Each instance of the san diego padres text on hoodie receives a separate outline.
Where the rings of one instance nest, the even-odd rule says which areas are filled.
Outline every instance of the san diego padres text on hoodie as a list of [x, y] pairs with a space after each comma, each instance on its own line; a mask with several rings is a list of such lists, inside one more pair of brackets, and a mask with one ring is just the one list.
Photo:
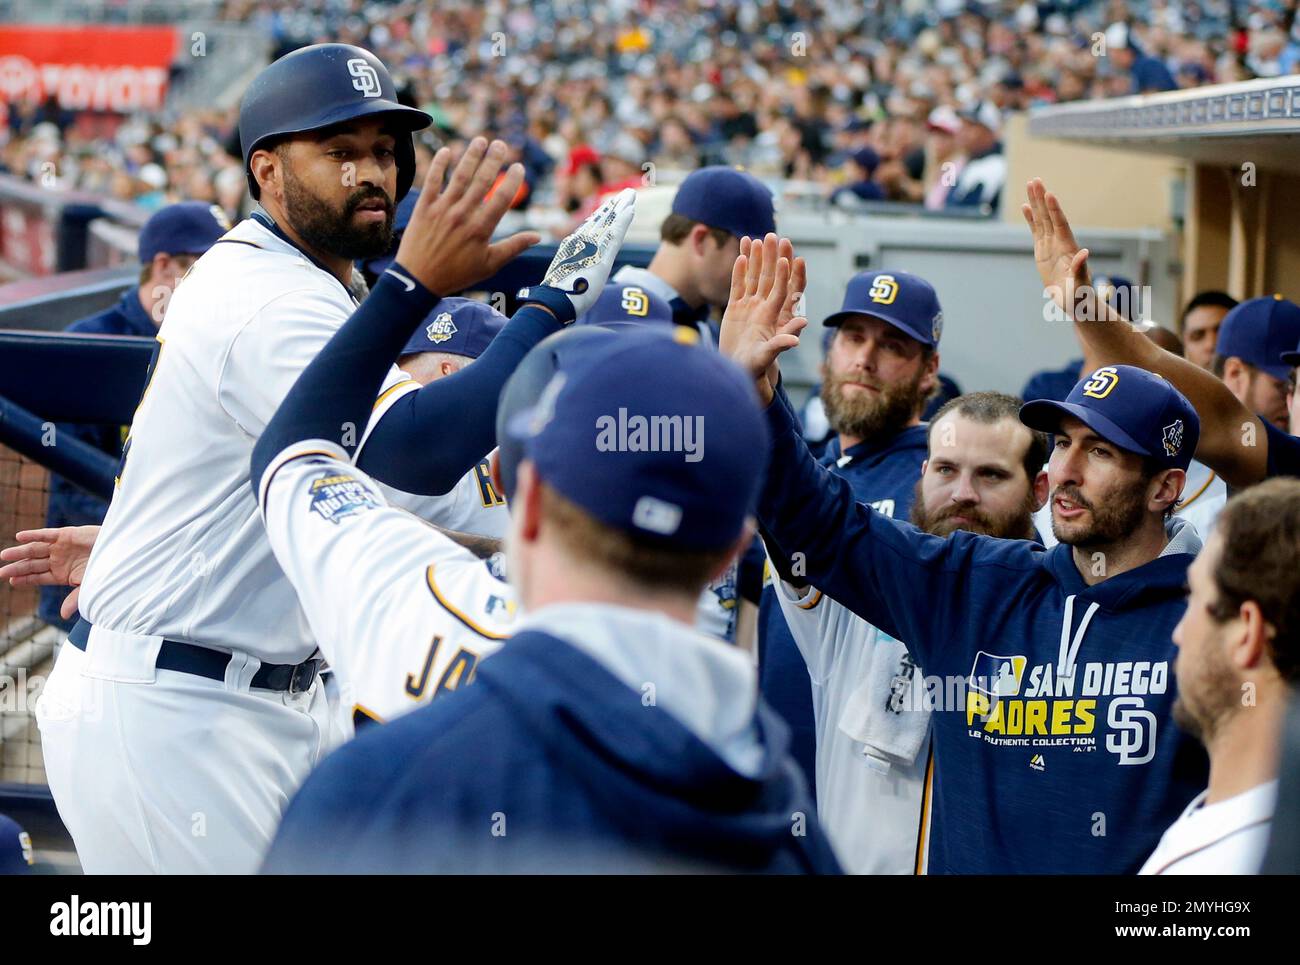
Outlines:
[[800, 552], [807, 582], [908, 646], [925, 672], [935, 744], [930, 873], [1134, 873], [1209, 776], [1201, 746], [1174, 724], [1171, 713], [1175, 694], [1173, 629], [1183, 613], [1186, 570], [1201, 543], [1192, 528], [1176, 518], [1169, 525], [1170, 543], [1156, 560], [1088, 587], [1064, 544], [1048, 552], [1030, 542], [993, 539], [964, 532], [940, 539], [857, 503], [850, 485], [819, 466], [806, 449], [787, 401], [779, 399], [767, 410], [774, 446], [758, 514], [770, 546], [787, 559]]

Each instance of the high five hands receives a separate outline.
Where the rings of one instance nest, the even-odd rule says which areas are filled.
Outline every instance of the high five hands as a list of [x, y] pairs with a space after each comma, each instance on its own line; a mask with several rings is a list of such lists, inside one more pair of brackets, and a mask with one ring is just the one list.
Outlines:
[[742, 238], [740, 254], [733, 267], [731, 291], [727, 307], [723, 316], [719, 348], [754, 378], [759, 396], [764, 405], [772, 401], [778, 371], [778, 356], [799, 344], [798, 335], [809, 322], [803, 314], [802, 298], [806, 282], [806, 265], [803, 258], [794, 258], [792, 242], [770, 232], [762, 241]]

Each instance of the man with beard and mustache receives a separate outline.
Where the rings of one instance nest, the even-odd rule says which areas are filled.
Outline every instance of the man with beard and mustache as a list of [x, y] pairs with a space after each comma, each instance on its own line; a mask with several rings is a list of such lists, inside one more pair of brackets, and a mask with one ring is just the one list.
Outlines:
[[1218, 526], [1188, 571], [1188, 607], [1172, 637], [1179, 650], [1175, 666], [1179, 695], [1173, 709], [1175, 721], [1202, 741], [1210, 756], [1210, 783], [1165, 833], [1141, 874], [1258, 874], [1269, 839], [1278, 788], [1279, 762], [1289, 689], [1300, 679], [1300, 482], [1277, 478], [1231, 498], [1220, 515]]
[[[298, 50], [268, 66], [252, 82], [241, 104], [240, 128], [250, 189], [262, 207], [200, 256], [171, 297], [154, 361], [119, 468], [118, 485], [80, 587], [80, 614], [36, 708], [49, 785], [87, 873], [251, 872], [296, 785], [335, 742], [308, 618], [272, 552], [249, 485], [250, 453], [291, 384], [343, 325], [426, 316], [439, 298], [489, 276], [539, 238], [526, 232], [492, 244], [491, 236], [524, 176], [520, 165], [509, 166], [503, 190], [484, 200], [508, 153], [505, 143], [474, 139], [452, 172], [447, 149], [436, 155], [395, 260], [359, 307], [349, 288], [355, 259], [382, 254], [389, 246], [393, 208], [415, 179], [411, 132], [429, 124], [428, 114], [401, 106], [383, 63], [362, 48], [328, 43]], [[521, 309], [472, 367], [404, 395], [370, 423], [318, 426], [317, 437], [336, 440], [364, 471], [407, 493], [445, 493], [492, 448], [499, 389], [527, 350], [585, 309], [607, 277], [622, 236], [612, 243], [588, 244], [586, 235], [565, 240], [585, 252], [557, 267], [588, 272], [581, 294], [561, 292], [550, 279], [530, 290]], [[348, 497], [322, 480], [311, 510], [326, 517], [349, 510]], [[409, 378], [393, 365], [383, 381], [386, 392]], [[349, 386], [351, 373], [342, 365], [333, 372], [340, 392]], [[552, 265], [547, 279], [572, 278]]]
[[[930, 711], [924, 697], [923, 674], [904, 645], [820, 593], [808, 600], [779, 581], [775, 594], [811, 677], [817, 729], [818, 814], [844, 867], [852, 873], [912, 873], [924, 867], [926, 777], [930, 767]], [[1023, 426], [1018, 417], [1021, 400], [998, 392], [982, 392], [961, 396], [942, 407], [928, 427], [928, 455], [915, 486], [910, 519], [920, 530], [945, 537], [959, 530], [1005, 539], [1034, 539], [1033, 512], [1047, 500], [1047, 478], [1041, 467], [1047, 456], [1046, 435]]]
[[[906, 518], [926, 454], [926, 431], [920, 420], [927, 400], [936, 385], [942, 312], [935, 290], [925, 280], [904, 271], [883, 270], [858, 273], [849, 281], [841, 308], [823, 322], [833, 333], [823, 361], [821, 398], [834, 435], [820, 459], [822, 465], [849, 481], [857, 498], [891, 517]], [[807, 667], [789, 630], [770, 580], [765, 579], [760, 600], [758, 635], [760, 683], [764, 698], [783, 716], [792, 729], [792, 752], [816, 794], [816, 723]]]
[[1182, 586], [1200, 541], [1186, 521], [1166, 518], [1179, 497], [1199, 431], [1199, 416], [1168, 381], [1129, 366], [1105, 366], [1079, 382], [1063, 403], [1039, 400], [1021, 408], [1021, 422], [1056, 436], [1048, 467], [1054, 529], [1061, 544], [1047, 551], [1030, 542], [962, 532], [939, 538], [861, 504], [849, 483], [816, 464], [807, 451], [775, 364], [780, 354], [796, 345], [805, 320], [782, 315], [790, 290], [792, 248], [772, 235], [743, 247], [721, 344], [750, 374], [766, 409], [773, 448], [757, 513], [769, 554], [792, 598], [808, 603], [819, 591], [905, 645], [925, 673], [935, 758], [927, 870], [933, 873], [1131, 873], [1137, 871], [1168, 826], [1204, 784], [1207, 770], [1203, 749], [1173, 724], [1172, 631], [1186, 608]]

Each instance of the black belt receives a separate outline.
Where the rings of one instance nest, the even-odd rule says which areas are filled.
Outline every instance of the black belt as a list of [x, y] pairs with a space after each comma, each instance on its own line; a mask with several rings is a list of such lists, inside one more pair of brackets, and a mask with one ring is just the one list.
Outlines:
[[[181, 641], [163, 640], [155, 664], [156, 668], [188, 673], [223, 682], [232, 655]], [[280, 665], [263, 663], [252, 679], [250, 687], [296, 694], [309, 690], [317, 677], [322, 661], [314, 658], [295, 665]], [[80, 618], [68, 635], [69, 641], [80, 650], [86, 650], [92, 624]]]

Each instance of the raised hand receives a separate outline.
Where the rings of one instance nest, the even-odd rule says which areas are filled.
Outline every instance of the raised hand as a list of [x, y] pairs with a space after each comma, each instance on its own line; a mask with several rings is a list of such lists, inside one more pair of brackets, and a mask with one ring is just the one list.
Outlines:
[[[556, 255], [539, 285], [520, 291], [521, 300], [537, 300], [546, 305], [563, 321], [570, 321], [591, 308], [606, 283], [633, 217], [637, 192], [629, 188], [606, 201], [559, 244]], [[567, 307], [558, 299], [561, 295], [568, 303]]]
[[88, 560], [100, 527], [92, 525], [20, 531], [16, 535], [19, 545], [0, 550], [0, 558], [6, 565], [0, 567], [0, 579], [8, 579], [11, 586], [60, 585], [74, 588], [62, 603], [60, 612], [64, 619], [69, 619], [76, 613], [80, 587]]
[[[1071, 318], [1084, 300], [1096, 301], [1087, 261], [1090, 251], [1079, 246], [1056, 196], [1047, 191], [1041, 179], [1035, 178], [1027, 183], [1027, 202], [1022, 205], [1022, 212], [1033, 234], [1035, 260], [1044, 288]], [[1095, 310], [1098, 306], [1092, 303], [1089, 307]], [[1095, 313], [1085, 317], [1097, 318]]]
[[445, 187], [443, 182], [452, 159], [449, 148], [440, 148], [430, 165], [420, 195], [399, 246], [393, 271], [398, 276], [403, 268], [419, 282], [439, 295], [452, 294], [488, 277], [541, 239], [535, 232], [522, 232], [492, 244], [491, 237], [523, 182], [523, 165], [513, 164], [491, 198], [483, 200], [495, 182], [508, 151], [506, 143], [479, 137], [470, 142]]
[[772, 397], [776, 361], [780, 354], [799, 344], [798, 333], [807, 325], [807, 319], [798, 314], [806, 272], [802, 259], [794, 259], [791, 242], [769, 233], [761, 242], [746, 238], [741, 241], [741, 253], [733, 267], [731, 294], [722, 321], [720, 350], [739, 364], [755, 379], [760, 397], [766, 404]]

